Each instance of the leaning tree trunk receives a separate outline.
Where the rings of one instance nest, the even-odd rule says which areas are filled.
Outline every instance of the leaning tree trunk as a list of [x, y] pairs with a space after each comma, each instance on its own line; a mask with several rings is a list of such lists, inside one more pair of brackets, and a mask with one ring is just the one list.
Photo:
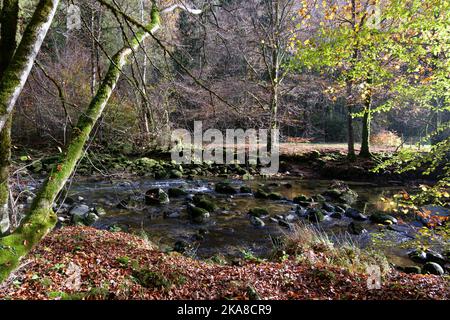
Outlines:
[[5, 127], [6, 123], [23, 88], [45, 37], [55, 14], [59, 0], [40, 0], [30, 22], [27, 26], [21, 41], [13, 58], [2, 76], [0, 83], [0, 132]]
[[[133, 51], [138, 49], [140, 43], [150, 35], [147, 31], [140, 31], [131, 42], [131, 46], [125, 46], [112, 57], [109, 69], [96, 94], [85, 113], [80, 116], [78, 123], [73, 132], [73, 139], [38, 193], [32, 204], [27, 216], [22, 224], [13, 234], [0, 239], [0, 282], [4, 281], [12, 270], [16, 268], [21, 258], [31, 250], [33, 246], [51, 230], [56, 223], [57, 218], [52, 208], [55, 199], [66, 183], [76, 166], [83, 153], [85, 143], [88, 141], [91, 131], [102, 113], [118, 81], [123, 68], [127, 62], [127, 58]], [[156, 31], [160, 24], [158, 9], [154, 5], [151, 14], [151, 22], [147, 28], [152, 32]]]
[[[10, 224], [9, 209], [9, 170], [11, 154], [11, 134], [12, 114], [7, 119], [6, 125], [0, 133], [0, 235], [8, 232], [11, 226]], [[15, 51], [17, 43], [16, 40], [19, 15], [19, 0], [4, 0], [2, 9], [1, 10], [1, 20], [2, 22], [0, 34], [0, 75], [2, 75], [11, 61]]]

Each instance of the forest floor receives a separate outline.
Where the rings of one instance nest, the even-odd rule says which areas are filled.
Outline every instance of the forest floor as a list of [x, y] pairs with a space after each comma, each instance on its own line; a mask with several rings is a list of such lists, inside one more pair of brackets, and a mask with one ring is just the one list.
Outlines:
[[[278, 262], [245, 260], [236, 265], [195, 260], [177, 253], [163, 253], [147, 241], [139, 237], [125, 233], [104, 231], [86, 227], [66, 227], [50, 233], [32, 252], [24, 261], [22, 265], [0, 289], [0, 299], [359, 299], [449, 299], [449, 287], [447, 278], [430, 275], [410, 275], [393, 271], [383, 279], [381, 290], [367, 290], [367, 275], [349, 272], [345, 269], [322, 264], [300, 263], [291, 258]], [[77, 269], [81, 277], [77, 277]]]

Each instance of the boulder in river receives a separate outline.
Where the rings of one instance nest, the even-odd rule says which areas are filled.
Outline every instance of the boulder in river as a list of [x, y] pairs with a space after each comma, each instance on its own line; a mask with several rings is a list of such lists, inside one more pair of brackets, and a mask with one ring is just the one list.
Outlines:
[[183, 197], [187, 195], [188, 193], [184, 190], [181, 188], [170, 188], [169, 187], [168, 192], [169, 197], [177, 198], [179, 197]]
[[217, 193], [226, 194], [236, 194], [237, 192], [237, 190], [228, 183], [226, 182], [220, 182], [215, 185], [215, 190]]
[[254, 194], [255, 198], [260, 199], [267, 199], [269, 196], [269, 194], [265, 191], [263, 189], [259, 188]]
[[387, 214], [381, 212], [377, 212], [377, 213], [372, 214], [369, 219], [373, 222], [375, 223], [387, 225], [393, 224], [397, 224], [398, 223], [397, 219]]
[[424, 274], [443, 275], [444, 275], [444, 271], [442, 267], [438, 264], [434, 262], [428, 262], [423, 266], [422, 271]]
[[321, 222], [324, 220], [324, 216], [323, 211], [317, 208], [309, 208], [306, 213], [306, 216], [309, 221], [312, 222], [316, 223]]
[[250, 221], [253, 226], [258, 227], [264, 227], [265, 225], [264, 221], [258, 217], [254, 216], [250, 216]]
[[353, 208], [350, 208], [346, 210], [345, 213], [346, 216], [351, 218], [355, 220], [362, 221], [367, 220], [367, 217], [359, 211]]
[[307, 202], [307, 203], [312, 202], [312, 199], [304, 195], [300, 195], [296, 196], [293, 200], [293, 202], [297, 204], [301, 204]]
[[199, 224], [203, 223], [210, 217], [210, 213], [206, 210], [195, 206], [192, 204], [188, 204], [187, 210], [189, 215], [189, 216], [194, 223], [198, 223]]
[[193, 198], [193, 203], [198, 207], [207, 210], [208, 212], [212, 212], [218, 209], [217, 205], [209, 198], [203, 195], [195, 195]]
[[161, 188], [157, 188], [155, 189], [151, 189], [146, 192], [145, 197], [145, 203], [148, 205], [159, 205], [166, 204], [170, 202], [168, 194], [163, 190]]
[[351, 204], [355, 202], [358, 196], [358, 194], [347, 186], [344, 182], [340, 181], [335, 181], [330, 185], [329, 190], [328, 190], [322, 193], [322, 197], [323, 195], [328, 201], [337, 202], [335, 203]]
[[427, 255], [425, 251], [419, 250], [415, 250], [413, 251], [408, 253], [409, 258], [413, 261], [419, 263], [425, 263], [427, 260]]
[[348, 229], [347, 229], [349, 233], [355, 235], [360, 235], [367, 231], [366, 230], [360, 223], [351, 222], [348, 227]]
[[250, 209], [248, 213], [249, 215], [257, 217], [268, 216], [269, 214], [268, 210], [264, 208], [257, 208], [259, 207]]

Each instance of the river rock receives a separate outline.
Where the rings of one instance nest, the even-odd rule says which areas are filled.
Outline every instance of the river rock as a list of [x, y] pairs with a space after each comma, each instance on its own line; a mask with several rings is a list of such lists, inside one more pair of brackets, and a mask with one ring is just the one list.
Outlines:
[[315, 208], [309, 208], [306, 213], [306, 217], [309, 221], [314, 222], [316, 223], [321, 222], [324, 220], [324, 216], [323, 212], [319, 209]]
[[195, 205], [189, 204], [188, 205], [187, 210], [190, 217], [193, 222], [196, 223], [200, 224], [205, 222], [210, 216], [210, 214], [207, 210], [200, 208], [193, 206]]
[[442, 267], [438, 264], [434, 262], [428, 262], [423, 266], [422, 270], [424, 274], [443, 275], [444, 275], [444, 271]]
[[69, 214], [73, 216], [84, 217], [90, 210], [89, 206], [88, 206], [84, 204], [78, 204], [80, 205], [75, 205], [69, 212]]
[[258, 208], [252, 208], [248, 213], [249, 215], [257, 217], [268, 216], [269, 214], [268, 210], [264, 208], [260, 208], [256, 207]]
[[89, 226], [95, 223], [99, 218], [94, 212], [88, 212], [85, 217], [84, 219], [84, 223], [88, 226]]
[[181, 171], [174, 169], [172, 170], [171, 170], [169, 174], [170, 176], [170, 178], [175, 179], [181, 179], [183, 177], [183, 173]]
[[269, 194], [262, 189], [260, 187], [254, 194], [255, 198], [260, 199], [267, 199], [269, 196]]
[[174, 251], [181, 253], [185, 253], [189, 247], [189, 243], [183, 240], [179, 240], [181, 241], [177, 241], [174, 245]]
[[158, 205], [167, 204], [170, 202], [168, 194], [163, 190], [160, 188], [156, 188], [158, 189], [151, 189], [146, 192], [145, 197], [145, 203], [148, 205]]
[[322, 193], [322, 197], [323, 196], [329, 201], [340, 203], [351, 204], [355, 202], [358, 196], [358, 194], [354, 191], [349, 188], [344, 182], [340, 181], [335, 181], [330, 185], [329, 190], [328, 190]]
[[434, 262], [440, 264], [441, 266], [445, 264], [446, 262], [446, 258], [441, 254], [433, 250], [429, 249], [427, 249], [426, 252], [426, 261], [429, 262]]
[[361, 225], [361, 224], [353, 222], [351, 222], [348, 227], [348, 229], [347, 229], [350, 234], [356, 235], [360, 235], [368, 231]]
[[408, 257], [413, 261], [419, 263], [425, 263], [427, 260], [427, 255], [425, 251], [419, 250], [415, 250], [413, 251], [408, 253]]
[[169, 197], [175, 198], [182, 197], [186, 196], [188, 193], [184, 190], [180, 188], [170, 188], [169, 187], [168, 192]]
[[211, 200], [206, 197], [207, 196], [201, 195], [195, 195], [193, 198], [193, 203], [198, 207], [204, 209], [209, 212], [213, 212], [217, 210], [218, 208], [216, 204]]
[[246, 186], [241, 186], [240, 191], [242, 193], [251, 194], [252, 192], [251, 188]]
[[300, 195], [296, 196], [293, 200], [294, 203], [299, 204], [312, 202], [312, 199], [304, 195]]
[[335, 211], [335, 207], [329, 203], [328, 202], [324, 202], [322, 205], [322, 209], [328, 212], [330, 212], [330, 213]]
[[387, 214], [380, 212], [379, 212], [371, 215], [369, 219], [373, 222], [375, 223], [388, 225], [391, 224], [396, 224], [398, 223], [397, 219]]
[[271, 200], [278, 201], [276, 200], [281, 200], [284, 198], [280, 195], [282, 194], [276, 193], [270, 193], [268, 196], [269, 199]]
[[351, 218], [355, 220], [362, 221], [367, 220], [367, 217], [364, 215], [359, 211], [353, 208], [350, 208], [346, 210], [345, 213], [346, 216]]
[[229, 183], [224, 182], [220, 182], [215, 185], [215, 190], [217, 193], [226, 194], [236, 194], [237, 192], [238, 191], [229, 184]]
[[422, 269], [418, 266], [408, 266], [403, 268], [402, 267], [402, 271], [405, 273], [410, 274], [420, 274], [422, 273]]
[[258, 217], [254, 216], [250, 216], [250, 221], [253, 226], [258, 227], [264, 227], [265, 225], [264, 221]]

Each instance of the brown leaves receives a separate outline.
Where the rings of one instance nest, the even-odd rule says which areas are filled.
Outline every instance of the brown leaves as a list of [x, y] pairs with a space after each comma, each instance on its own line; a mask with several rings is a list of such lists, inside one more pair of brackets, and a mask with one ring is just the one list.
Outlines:
[[[247, 299], [256, 294], [263, 299], [410, 299], [448, 299], [448, 289], [444, 280], [437, 276], [409, 275], [395, 273], [383, 282], [383, 290], [367, 290], [366, 276], [362, 274], [351, 274], [343, 268], [333, 268], [325, 264], [307, 265], [297, 263], [291, 259], [282, 263], [276, 262], [253, 263], [245, 262], [240, 266], [219, 265], [196, 260], [177, 254], [166, 254], [152, 249], [147, 242], [135, 236], [118, 232], [113, 233], [84, 227], [67, 227], [54, 232], [45, 238], [37, 248], [33, 250], [25, 267], [16, 273], [16, 281], [0, 289], [0, 298], [6, 296], [15, 299], [57, 299], [68, 297], [83, 299]], [[68, 276], [72, 274], [73, 268], [80, 271], [80, 283], [76, 282], [75, 291], [67, 287]], [[145, 274], [146, 286], [141, 285], [134, 275]]]

